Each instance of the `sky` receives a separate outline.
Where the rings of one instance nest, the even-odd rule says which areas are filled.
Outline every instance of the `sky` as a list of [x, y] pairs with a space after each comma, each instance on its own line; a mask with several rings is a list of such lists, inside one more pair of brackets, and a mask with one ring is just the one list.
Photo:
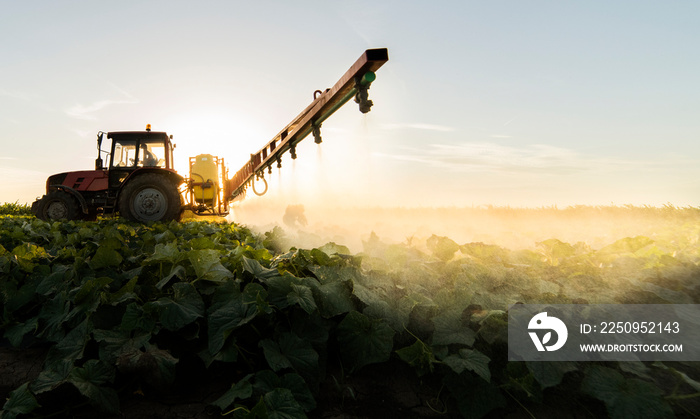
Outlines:
[[233, 172], [311, 102], [314, 90], [332, 86], [367, 48], [389, 48], [389, 61], [379, 70], [369, 92], [375, 107], [363, 116], [351, 102], [322, 124], [323, 143], [317, 147], [310, 138], [300, 144], [297, 161], [285, 156], [282, 169], [269, 175], [270, 197], [247, 196], [246, 201], [272, 199], [291, 204], [318, 201], [345, 206], [483, 206], [655, 205], [700, 206], [700, 56], [698, 52], [700, 1], [525, 1], [519, 0], [414, 2], [396, 1], [207, 1], [0, 1], [0, 142], [0, 202], [31, 202], [44, 193], [46, 178], [53, 173], [94, 168], [97, 131], [143, 130], [147, 123], [174, 136], [177, 171], [186, 176], [188, 157], [206, 153], [223, 156]]

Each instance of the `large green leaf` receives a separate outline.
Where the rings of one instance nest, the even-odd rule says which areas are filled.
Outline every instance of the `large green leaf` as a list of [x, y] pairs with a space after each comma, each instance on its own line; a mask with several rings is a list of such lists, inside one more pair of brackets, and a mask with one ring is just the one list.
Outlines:
[[188, 253], [188, 257], [194, 269], [198, 279], [217, 282], [221, 282], [227, 279], [233, 278], [233, 273], [224, 267], [221, 263], [220, 259], [221, 255], [218, 250], [210, 249], [204, 249], [202, 250], [193, 250]]
[[316, 402], [313, 395], [308, 386], [306, 381], [302, 376], [295, 373], [287, 373], [280, 379], [279, 387], [289, 389], [293, 394], [296, 401], [305, 411], [309, 412], [316, 408]]
[[372, 319], [356, 311], [350, 311], [337, 327], [337, 338], [340, 345], [342, 358], [350, 368], [355, 370], [369, 364], [383, 362], [389, 359], [393, 346], [394, 330], [383, 321], [378, 319]]
[[133, 302], [127, 305], [127, 306], [120, 325], [120, 329], [124, 331], [129, 332], [136, 330], [140, 330], [151, 333], [156, 327], [156, 318], [158, 314], [144, 311], [143, 307], [135, 302]]
[[300, 338], [293, 333], [289, 332], [285, 332], [280, 334], [276, 340], [270, 339], [265, 339], [260, 341], [260, 345], [263, 349], [268, 364], [273, 371], [279, 371], [286, 368], [292, 368], [300, 374], [306, 377], [312, 377], [319, 374], [319, 356], [312, 346], [310, 342]]
[[294, 397], [294, 395], [291, 390], [284, 388], [277, 388], [272, 391], [264, 395], [264, 402], [267, 409], [267, 415], [268, 419], [301, 419], [307, 417], [304, 410]]
[[175, 380], [175, 368], [179, 360], [171, 355], [169, 351], [161, 349], [156, 346], [145, 343], [143, 350], [133, 347], [124, 349], [117, 360], [116, 365], [121, 373], [132, 374], [143, 379], [143, 381], [158, 389], [165, 390]]
[[233, 330], [251, 321], [257, 314], [257, 305], [244, 303], [242, 296], [240, 294], [238, 297], [231, 300], [226, 304], [212, 313], [208, 317], [208, 332], [209, 340], [208, 344], [210, 353], [214, 355], [220, 351], [224, 345], [224, 343]]
[[113, 330], [93, 330], [93, 338], [100, 344], [99, 352], [99, 356], [102, 361], [110, 363], [114, 363], [119, 357], [126, 353], [131, 353], [142, 349], [152, 337], [150, 333], [140, 330], [135, 332], [118, 329]]
[[420, 340], [417, 340], [415, 343], [407, 347], [402, 348], [396, 351], [396, 352], [402, 360], [406, 362], [414, 368], [419, 376], [422, 376], [433, 371], [436, 360], [434, 355], [432, 349]]
[[474, 344], [476, 333], [462, 322], [461, 311], [451, 310], [436, 316], [431, 319], [435, 327], [432, 340], [432, 345], [442, 345], [459, 344], [469, 346]]
[[173, 264], [177, 262], [181, 259], [183, 254], [178, 248], [176, 243], [172, 242], [168, 243], [157, 243], [152, 254], [144, 260], [144, 264], [159, 263], [168, 262]]
[[295, 301], [291, 301], [288, 297], [293, 292], [292, 285], [296, 285], [301, 283], [300, 279], [295, 277], [288, 273], [281, 276], [278, 275], [262, 280], [268, 289], [269, 302], [279, 309], [283, 309], [292, 304], [299, 303]]
[[37, 286], [36, 293], [41, 295], [48, 296], [56, 292], [61, 289], [65, 289], [66, 284], [69, 280], [70, 275], [74, 272], [71, 266], [59, 264], [52, 267], [52, 273], [44, 278]]
[[38, 317], [34, 317], [27, 321], [28, 322], [17, 324], [5, 330], [4, 337], [9, 341], [12, 346], [16, 347], [16, 348], [20, 346], [25, 335], [30, 332], [35, 331], [38, 327]]
[[73, 329], [60, 341], [54, 346], [50, 348], [46, 358], [45, 365], [50, 368], [55, 362], [74, 361], [81, 358], [86, 345], [90, 338], [89, 332], [91, 328], [91, 324], [87, 318]]
[[333, 242], [330, 242], [318, 248], [321, 251], [330, 256], [337, 254], [348, 255], [352, 254], [347, 246], [337, 244]]
[[238, 399], [243, 400], [252, 396], [253, 391], [253, 387], [249, 380], [253, 376], [250, 374], [232, 385], [230, 389], [226, 391], [223, 395], [210, 404], [219, 407], [223, 412]]
[[374, 318], [379, 318], [383, 319], [396, 331], [402, 331], [409, 322], [410, 314], [416, 303], [405, 296], [400, 298], [395, 299], [388, 297], [383, 289], [371, 289], [357, 282], [353, 284], [353, 295], [368, 306], [363, 311], [364, 314]]
[[244, 288], [240, 297], [243, 303], [247, 305], [254, 305], [259, 313], [269, 314], [273, 311], [269, 304], [267, 291], [260, 283], [248, 283]]
[[[666, 365], [659, 361], [658, 361], [651, 364], [655, 367], [667, 370], [673, 374], [677, 376], [696, 391], [700, 393], [700, 382], [697, 381], [691, 378], [686, 374], [674, 368], [666, 366]], [[628, 368], [630, 367], [630, 364], [636, 364], [637, 367], [642, 368], [646, 368], [641, 362], [637, 363], [629, 362], [623, 364], [627, 364]]]
[[320, 302], [320, 310], [323, 316], [328, 318], [354, 310], [355, 306], [352, 300], [352, 291], [351, 286], [344, 282], [339, 282], [334, 281], [330, 282], [322, 283], [316, 288], [314, 288], [315, 301]]
[[330, 327], [335, 324], [330, 320], [325, 319], [321, 317], [318, 311], [309, 314], [296, 310], [290, 313], [289, 319], [291, 326], [292, 332], [304, 340], [310, 342], [315, 348], [325, 347], [328, 341]]
[[442, 236], [438, 236], [433, 234], [430, 238], [428, 238], [426, 243], [428, 248], [433, 254], [437, 258], [445, 262], [453, 258], [455, 253], [460, 249], [460, 246], [450, 238]]
[[57, 342], [63, 339], [65, 332], [61, 326], [68, 316], [70, 309], [70, 302], [68, 296], [65, 292], [59, 292], [50, 300], [45, 302], [41, 307], [39, 314], [39, 319], [44, 323], [44, 329], [40, 332], [40, 336], [52, 342]]
[[[360, 274], [357, 268], [353, 266], [344, 266], [344, 264], [314, 264], [307, 267], [311, 271], [321, 284], [325, 284], [337, 282], [342, 282], [350, 284], [357, 280]], [[329, 257], [325, 253], [315, 249], [317, 253], [327, 258]]]
[[505, 312], [500, 310], [490, 310], [486, 316], [479, 321], [480, 325], [477, 335], [486, 341], [487, 343], [492, 344], [499, 341], [503, 342], [507, 342], [508, 330], [507, 316]]
[[312, 394], [304, 378], [296, 373], [289, 373], [279, 376], [272, 371], [268, 370], [263, 370], [256, 373], [254, 387], [256, 392], [263, 393], [268, 393], [278, 388], [282, 388], [290, 390], [298, 404], [307, 412], [312, 410], [316, 407], [316, 403]]
[[251, 258], [243, 256], [241, 259], [242, 266], [245, 271], [251, 273], [256, 278], [264, 282], [267, 279], [275, 277], [279, 275], [278, 269], [272, 269], [263, 267], [258, 260]]
[[173, 297], [162, 297], [155, 302], [147, 303], [143, 309], [147, 311], [153, 309], [157, 311], [161, 322], [165, 328], [172, 331], [176, 331], [193, 322], [197, 319], [204, 316], [205, 306], [201, 297], [192, 284], [180, 282], [173, 285]]
[[10, 252], [15, 256], [14, 260], [18, 263], [21, 269], [26, 272], [32, 272], [42, 258], [43, 259], [48, 258], [48, 254], [44, 248], [32, 243], [24, 243], [17, 246]]
[[3, 419], [13, 419], [20, 415], [29, 413], [40, 406], [35, 397], [28, 388], [29, 383], [25, 383], [10, 393], [9, 397], [4, 404], [0, 416]]
[[98, 360], [89, 360], [82, 367], [74, 368], [69, 375], [68, 381], [74, 385], [82, 394], [88, 398], [93, 406], [106, 413], [115, 414], [119, 414], [119, 398], [115, 390], [104, 385], [114, 382], [114, 369], [110, 366]]
[[173, 278], [178, 277], [183, 280], [187, 278], [186, 268], [181, 265], [174, 265], [171, 269], [168, 275], [164, 276], [156, 285], [157, 290], [163, 289]]
[[[232, 300], [241, 298], [240, 284], [235, 281], [225, 281], [225, 282], [218, 284], [210, 290], [207, 294], [211, 295], [211, 301], [207, 309], [208, 313], [212, 313], [226, 305]], [[204, 296], [204, 292], [200, 291]]]
[[[4, 297], [0, 301], [5, 302], [4, 309], [11, 313], [19, 310], [34, 300], [37, 287], [39, 283], [39, 278], [34, 278], [25, 282], [16, 290], [14, 284], [9, 281], [5, 282], [0, 288], [0, 296]], [[41, 267], [40, 265], [36, 268], [37, 272]]]
[[488, 366], [490, 359], [485, 355], [477, 350], [464, 349], [460, 349], [458, 355], [450, 355], [444, 358], [443, 362], [451, 368], [455, 373], [460, 374], [465, 370], [469, 370], [474, 372], [486, 381], [491, 382], [491, 373]]
[[69, 375], [73, 367], [73, 362], [69, 360], [59, 360], [43, 370], [31, 384], [31, 389], [36, 395], [56, 388], [67, 381]]
[[99, 293], [107, 289], [108, 285], [112, 283], [114, 279], [107, 277], [101, 277], [97, 278], [91, 278], [84, 282], [74, 297], [75, 304], [84, 304], [87, 308], [92, 306], [91, 298], [93, 300], [99, 297]]
[[218, 246], [208, 237], [198, 237], [189, 241], [189, 245], [190, 245], [192, 249], [214, 249]]
[[291, 291], [287, 295], [287, 300], [290, 305], [298, 304], [303, 310], [310, 314], [317, 309], [316, 305], [311, 288], [304, 285], [291, 284]]
[[574, 255], [576, 251], [574, 247], [568, 243], [563, 242], [557, 239], [549, 239], [536, 243], [541, 250], [546, 259], [547, 262], [553, 266], [558, 266], [562, 260], [563, 260]]
[[616, 419], [639, 417], [648, 418], [669, 418], [674, 416], [673, 412], [662, 396], [662, 391], [651, 383], [635, 378], [626, 378], [614, 369], [598, 365], [593, 365], [585, 370], [585, 376], [581, 386], [581, 391], [590, 395], [604, 402], [611, 418]]
[[643, 248], [655, 242], [653, 240], [644, 236], [637, 236], [635, 237], [627, 237], [619, 240], [601, 249], [596, 253], [601, 254], [623, 254], [634, 253]]
[[123, 259], [120, 253], [116, 250], [108, 246], [100, 246], [90, 260], [89, 264], [91, 268], [96, 270], [101, 268], [118, 266], [122, 263]]
[[577, 366], [575, 362], [546, 362], [526, 362], [527, 367], [542, 388], [552, 387], [560, 384], [565, 374], [577, 370]]
[[460, 250], [462, 253], [470, 256], [479, 262], [493, 264], [501, 264], [509, 258], [510, 251], [499, 246], [487, 244], [480, 242], [473, 243], [468, 243], [460, 246]]

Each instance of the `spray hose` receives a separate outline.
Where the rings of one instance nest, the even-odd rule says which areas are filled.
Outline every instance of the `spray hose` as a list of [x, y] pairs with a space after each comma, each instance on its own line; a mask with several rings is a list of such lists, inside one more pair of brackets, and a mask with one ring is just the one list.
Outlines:
[[268, 184], [263, 175], [259, 173], [258, 173], [256, 177], [264, 182], [265, 187], [263, 191], [262, 192], [258, 192], [255, 187], [255, 179], [251, 180], [251, 183], [253, 191], [256, 195], [261, 196], [265, 194], [267, 192], [268, 188]]

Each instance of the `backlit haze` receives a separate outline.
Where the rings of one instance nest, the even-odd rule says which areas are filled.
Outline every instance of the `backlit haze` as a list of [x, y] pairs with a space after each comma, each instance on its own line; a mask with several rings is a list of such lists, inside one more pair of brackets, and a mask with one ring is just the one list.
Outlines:
[[375, 107], [365, 116], [350, 102], [323, 124], [320, 148], [307, 138], [299, 147], [296, 162], [285, 155], [282, 170], [269, 174], [270, 190], [262, 199], [250, 193], [233, 211], [242, 217], [268, 209], [279, 218], [288, 205], [340, 207], [477, 207], [486, 205], [524, 207], [587, 205], [700, 205], [700, 57], [698, 53], [700, 2], [598, 1], [511, 1], [417, 2], [383, 1], [270, 1], [248, 2], [220, 1], [50, 1], [4, 2], [0, 19], [0, 118], [2, 149], [0, 153], [0, 202], [30, 203], [44, 192], [45, 177], [58, 172], [94, 168], [97, 131], [142, 130], [147, 123], [174, 136], [177, 171], [186, 176], [188, 156], [205, 153], [223, 156], [233, 172], [311, 102], [314, 90], [332, 86], [366, 48], [387, 47], [390, 61], [379, 70], [369, 92]]

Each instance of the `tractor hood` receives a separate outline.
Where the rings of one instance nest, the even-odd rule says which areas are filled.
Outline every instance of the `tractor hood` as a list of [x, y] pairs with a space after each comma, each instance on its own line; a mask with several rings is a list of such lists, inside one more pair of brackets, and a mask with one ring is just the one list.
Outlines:
[[47, 180], [47, 193], [52, 189], [56, 189], [60, 187], [66, 187], [78, 191], [99, 191], [107, 188], [107, 172], [103, 170], [85, 170], [83, 171], [78, 171], [66, 172], [52, 175]]

